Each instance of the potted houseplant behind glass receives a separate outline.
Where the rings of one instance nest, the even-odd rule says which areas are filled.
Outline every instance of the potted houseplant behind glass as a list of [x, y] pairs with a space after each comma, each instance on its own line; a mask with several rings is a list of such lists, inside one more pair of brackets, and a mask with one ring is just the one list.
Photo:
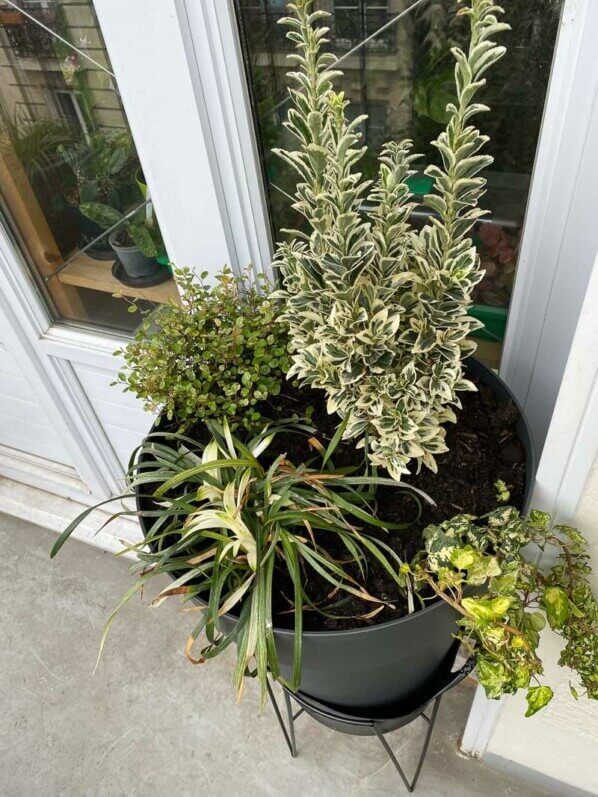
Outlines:
[[[134, 173], [139, 165], [131, 137], [127, 131], [113, 131], [99, 130], [86, 139], [58, 147], [58, 152], [72, 171], [73, 183], [66, 198], [73, 210], [79, 232], [79, 248], [86, 247], [101, 235], [103, 228], [83, 212], [83, 206], [88, 203], [97, 203], [106, 204], [120, 211], [134, 202], [139, 202], [139, 196], [134, 181]], [[101, 239], [86, 250], [90, 256], [101, 260], [112, 259], [113, 251], [107, 241]]]
[[156, 226], [147, 222], [143, 208], [129, 220], [126, 215], [108, 205], [90, 202], [81, 205], [81, 212], [90, 219], [102, 229], [108, 230], [116, 225], [121, 225], [110, 234], [108, 240], [128, 277], [134, 280], [153, 276], [161, 266], [156, 259], [160, 253], [159, 246], [155, 239], [160, 238]]
[[[389, 143], [382, 154], [379, 179], [373, 187], [359, 175], [361, 119], [346, 121], [346, 99], [334, 91], [333, 57], [321, 51], [327, 31], [311, 0], [291, 4], [288, 39], [298, 47], [287, 126], [300, 148], [279, 154], [300, 173], [295, 208], [309, 221], [308, 233], [293, 231], [276, 255], [283, 285], [274, 298], [224, 273], [213, 290], [180, 271], [181, 305], [171, 302], [145, 323], [123, 353], [127, 367], [118, 379], [162, 416], [133, 458], [128, 480], [147, 543], [135, 546], [137, 580], [117, 608], [158, 574], [169, 573], [175, 581], [158, 594], [155, 605], [176, 594], [203, 606], [186, 651], [195, 664], [214, 657], [234, 643], [238, 649], [234, 680], [240, 693], [247, 674], [257, 674], [264, 696], [267, 673], [325, 703], [373, 713], [416, 693], [453, 657], [456, 632], [476, 652], [480, 681], [492, 698], [526, 688], [531, 714], [552, 696], [548, 685], [532, 685], [543, 670], [536, 650], [544, 618], [566, 638], [563, 661], [575, 667], [589, 696], [598, 697], [597, 607], [587, 581], [587, 553], [584, 540], [574, 529], [552, 529], [546, 514], [522, 515], [534, 472], [523, 416], [496, 375], [469, 358], [476, 346], [468, 337], [480, 324], [468, 315], [472, 292], [482, 274], [470, 234], [483, 212], [477, 207], [485, 182], [478, 174], [492, 160], [481, 152], [486, 140], [470, 122], [485, 107], [476, 102], [485, 71], [504, 54], [492, 39], [505, 29], [491, 0], [471, 0], [460, 7], [472, 26], [469, 52], [454, 49], [457, 102], [448, 106], [448, 128], [435, 142], [443, 164], [427, 169], [435, 188], [424, 200], [437, 215], [419, 232], [409, 227], [411, 143]], [[521, 550], [529, 542], [561, 550], [560, 559], [548, 574], [526, 561]], [[56, 553], [90, 509], [67, 527], [54, 547]]]

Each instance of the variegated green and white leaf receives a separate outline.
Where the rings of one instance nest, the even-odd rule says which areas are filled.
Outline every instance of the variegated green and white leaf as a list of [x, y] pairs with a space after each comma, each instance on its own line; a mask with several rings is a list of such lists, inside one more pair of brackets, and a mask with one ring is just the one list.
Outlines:
[[[328, 393], [328, 410], [348, 419], [344, 435], [362, 445], [367, 436], [370, 461], [386, 468], [398, 479], [408, 472], [410, 461], [436, 471], [436, 456], [446, 450], [444, 424], [455, 420], [454, 407], [459, 407], [458, 393], [473, 386], [463, 378], [462, 360], [476, 349], [468, 337], [480, 324], [467, 315], [473, 290], [483, 276], [478, 255], [469, 236], [484, 212], [478, 207], [486, 183], [479, 175], [493, 160], [481, 152], [488, 139], [470, 124], [472, 117], [489, 109], [476, 100], [485, 83], [483, 75], [505, 52], [491, 38], [507, 28], [495, 16], [502, 11], [490, 0], [465, 0], [460, 11], [470, 18], [471, 41], [468, 53], [454, 48], [456, 101], [448, 105], [448, 128], [433, 142], [440, 154], [442, 166], [430, 166], [425, 172], [434, 179], [434, 190], [425, 200], [433, 215], [421, 231], [414, 230], [409, 222], [413, 209], [408, 182], [416, 156], [409, 141], [388, 143], [381, 153], [378, 179], [373, 186], [359, 174], [359, 162], [365, 152], [361, 139], [361, 118], [347, 121], [347, 99], [332, 87], [339, 70], [331, 69], [333, 58], [320, 50], [326, 36], [320, 24], [327, 13], [313, 11], [313, 0], [298, 0], [291, 8], [289, 39], [296, 45], [287, 128], [299, 145], [297, 150], [277, 152], [300, 175], [293, 208], [307, 220], [311, 232], [295, 232], [277, 248], [276, 264], [282, 273], [282, 316], [289, 326], [293, 363], [288, 376]], [[364, 202], [372, 209], [363, 213]]]

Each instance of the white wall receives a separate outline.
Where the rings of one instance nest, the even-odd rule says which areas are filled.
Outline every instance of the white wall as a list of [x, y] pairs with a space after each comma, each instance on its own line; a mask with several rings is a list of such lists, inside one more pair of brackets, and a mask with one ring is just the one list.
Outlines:
[[[587, 535], [590, 542], [593, 568], [592, 583], [594, 590], [598, 595], [598, 457], [597, 457], [586, 484], [583, 495], [575, 515], [575, 525]], [[598, 423], [598, 418], [594, 420]]]

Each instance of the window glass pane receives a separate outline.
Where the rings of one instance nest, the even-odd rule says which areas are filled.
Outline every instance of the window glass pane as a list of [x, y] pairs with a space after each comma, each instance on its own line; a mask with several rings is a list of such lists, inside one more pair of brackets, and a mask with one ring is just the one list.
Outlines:
[[91, 0], [45, 0], [4, 4], [0, 3], [0, 210], [3, 220], [17, 241], [57, 320], [76, 321], [124, 331], [133, 329], [140, 317], [127, 312], [129, 303], [114, 293], [141, 300], [144, 307], [177, 295], [153, 210]]
[[[427, 165], [438, 161], [438, 153], [430, 144], [444, 126], [446, 105], [453, 98], [453, 59], [449, 49], [455, 45], [464, 46], [467, 40], [467, 20], [456, 15], [457, 0], [431, 0], [409, 11], [414, 0], [323, 0], [315, 5], [331, 12], [328, 49], [338, 57], [344, 74], [337, 84], [351, 102], [350, 115], [368, 114], [363, 130], [369, 150], [359, 167], [369, 176], [375, 176], [379, 149], [387, 140], [406, 137], [414, 140], [414, 151], [421, 154], [411, 188], [416, 195], [428, 192], [431, 183], [423, 174]], [[479, 119], [482, 130], [492, 138], [486, 150], [496, 159], [487, 174], [488, 192], [483, 201], [490, 214], [474, 233], [487, 275], [476, 289], [474, 313], [487, 325], [479, 341], [479, 352], [493, 367], [498, 365], [515, 273], [524, 217], [563, 0], [508, 0], [506, 18], [514, 30], [500, 38], [508, 48], [508, 55], [488, 73], [488, 83], [483, 99], [493, 110]], [[286, 14], [276, 3], [237, 1], [237, 10], [264, 169], [275, 237], [282, 228], [300, 226], [301, 220], [290, 206], [295, 184], [295, 174], [270, 151], [274, 147], [295, 147], [282, 125], [287, 111], [287, 87], [285, 51], [289, 49], [275, 20]], [[422, 208], [413, 215], [416, 225], [426, 219]]]

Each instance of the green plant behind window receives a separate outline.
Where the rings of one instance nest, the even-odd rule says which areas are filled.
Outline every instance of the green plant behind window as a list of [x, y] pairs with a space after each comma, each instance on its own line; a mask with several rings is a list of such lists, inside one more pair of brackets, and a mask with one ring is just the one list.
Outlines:
[[183, 429], [205, 420], [227, 418], [233, 428], [255, 429], [261, 419], [258, 403], [279, 394], [289, 363], [286, 325], [278, 319], [277, 308], [267, 293], [254, 286], [245, 286], [242, 279], [225, 270], [218, 276], [212, 288], [206, 281], [207, 274], [197, 281], [190, 271], [182, 269], [175, 272], [182, 302], [169, 302], [144, 321], [134, 338], [121, 353], [128, 368], [119, 375], [119, 381], [143, 401], [147, 409], [153, 412], [164, 411], [168, 419], [175, 419]]
[[15, 116], [11, 119], [0, 105], [0, 146], [3, 152], [14, 152], [33, 186], [42, 183], [50, 186], [52, 173], [63, 162], [58, 153], [61, 147], [75, 145], [75, 134], [67, 125], [52, 119], [20, 120]]
[[[387, 144], [381, 156], [379, 178], [373, 188], [356, 169], [366, 150], [360, 145], [362, 116], [348, 122], [344, 94], [334, 92], [333, 81], [341, 73], [333, 69], [334, 57], [321, 50], [328, 29], [319, 25], [328, 13], [313, 10], [313, 0], [299, 0], [290, 7], [296, 15], [283, 21], [290, 29], [287, 36], [296, 46], [297, 71], [288, 74], [295, 83], [286, 127], [298, 142], [299, 150], [278, 153], [300, 175], [293, 207], [309, 221], [310, 233], [291, 232], [291, 241], [280, 244], [276, 258], [284, 280], [282, 316], [289, 323], [293, 362], [290, 375], [327, 392], [329, 410], [349, 419], [345, 436], [370, 440], [370, 459], [400, 479], [411, 460], [436, 470], [435, 456], [446, 451], [444, 423], [456, 421], [453, 408], [460, 405], [458, 393], [475, 387], [463, 377], [462, 359], [476, 349], [467, 338], [481, 324], [467, 315], [474, 287], [482, 277], [478, 255], [469, 234], [483, 212], [477, 208], [486, 181], [478, 175], [493, 159], [480, 153], [487, 141], [471, 123], [476, 114], [489, 109], [475, 101], [485, 82], [483, 75], [506, 51], [493, 43], [492, 36], [510, 28], [496, 19], [501, 10], [489, 0], [469, 0], [458, 12], [470, 20], [471, 38], [468, 53], [454, 47], [456, 101], [447, 106], [448, 126], [434, 143], [442, 158], [442, 167], [430, 166], [425, 173], [434, 178], [434, 193], [425, 197], [425, 203], [435, 214], [420, 233], [410, 227], [409, 220], [413, 208], [407, 183], [414, 158], [409, 141]], [[375, 209], [367, 215], [361, 213], [365, 201]]]
[[124, 237], [122, 244], [126, 246], [137, 246], [143, 254], [150, 258], [156, 258], [160, 252], [161, 240], [157, 227], [149, 224], [144, 216], [144, 208], [140, 209], [139, 213], [128, 220], [125, 214], [106, 204], [90, 202], [80, 204], [80, 210], [82, 214], [96, 223], [100, 228], [107, 230], [120, 223], [119, 234]]
[[136, 196], [131, 193], [134, 188], [134, 173], [140, 167], [130, 134], [126, 131], [108, 131], [102, 130], [93, 133], [89, 139], [82, 139], [75, 144], [58, 147], [62, 157], [72, 170], [76, 182], [74, 194], [70, 198], [75, 205], [94, 202], [105, 203], [119, 210], [123, 210]]

